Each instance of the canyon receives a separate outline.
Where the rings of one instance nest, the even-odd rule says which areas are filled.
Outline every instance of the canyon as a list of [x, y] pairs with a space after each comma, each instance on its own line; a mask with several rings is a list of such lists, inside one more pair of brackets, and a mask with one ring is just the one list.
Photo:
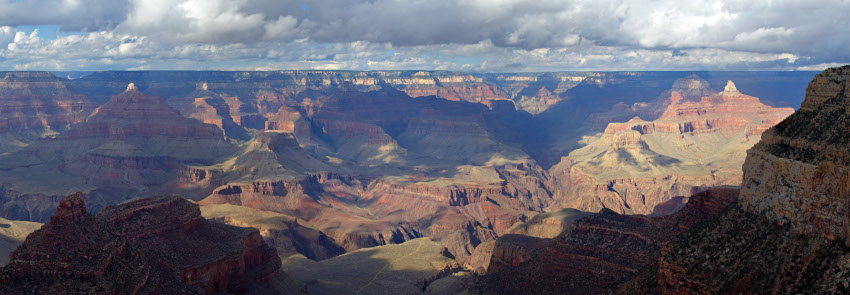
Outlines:
[[[605, 265], [586, 264], [587, 269], [608, 270], [610, 277], [588, 279], [584, 290], [601, 291], [651, 265], [672, 237], [725, 208], [734, 189], [711, 187], [740, 185], [746, 151], [758, 142], [761, 134], [790, 115], [812, 73], [684, 72], [583, 72], [488, 74], [433, 71], [395, 71], [143, 72], [94, 72], [77, 79], [63, 79], [44, 72], [8, 72], [0, 83], [0, 100], [16, 111], [2, 112], [15, 127], [2, 132], [16, 141], [0, 150], [0, 218], [51, 223], [64, 196], [80, 190], [89, 211], [98, 213], [89, 221], [104, 241], [112, 239], [105, 232], [117, 234], [134, 251], [120, 259], [135, 261], [167, 249], [176, 255], [154, 263], [160, 272], [181, 274], [178, 283], [168, 286], [211, 292], [243, 287], [334, 293], [335, 284], [306, 283], [328, 273], [326, 264], [349, 268], [366, 255], [388, 255], [386, 261], [412, 252], [410, 248], [421, 244], [431, 255], [410, 265], [432, 265], [396, 287], [412, 292], [463, 290], [470, 279], [468, 271], [494, 274], [547, 269], [564, 271], [563, 267], [540, 262], [542, 252], [570, 265], [572, 259], [604, 259]], [[223, 263], [251, 264], [262, 285], [229, 280], [232, 268], [182, 259], [181, 247], [220, 243], [229, 256]], [[625, 229], [639, 259], [604, 256], [610, 249], [585, 248], [581, 253], [559, 254], [566, 247], [616, 238]], [[252, 246], [253, 258], [231, 259], [237, 246], [221, 244], [225, 235]], [[172, 224], [204, 224], [194, 235], [171, 228]], [[165, 223], [143, 225], [162, 231], [149, 235], [138, 232], [138, 224], [154, 220]], [[315, 273], [278, 273], [282, 258], [283, 267], [311, 268]], [[257, 229], [253, 231], [221, 230], [236, 226]], [[213, 286], [200, 286], [199, 281], [228, 282]], [[212, 272], [224, 277], [197, 278]], [[174, 244], [162, 237], [178, 237]], [[396, 272], [398, 264], [385, 267]], [[34, 125], [32, 117], [44, 119]]]
[[[518, 225], [517, 235], [503, 235], [487, 248], [481, 247], [475, 253], [478, 271], [485, 274], [469, 285], [467, 292], [474, 294], [582, 294], [587, 293], [610, 294], [846, 294], [850, 289], [850, 252], [847, 241], [848, 219], [846, 137], [850, 81], [850, 66], [825, 70], [811, 81], [800, 109], [763, 133], [759, 142], [749, 150], [742, 168], [743, 182], [740, 188], [714, 188], [689, 197], [684, 207], [675, 213], [661, 216], [621, 215], [606, 209], [586, 217], [570, 218], [581, 211], [563, 211], [547, 216], [542, 214], [528, 225]], [[542, 224], [554, 224], [563, 231], [553, 239], [549, 231], [530, 231], [522, 229], [538, 227]], [[671, 200], [670, 207], [682, 200]], [[657, 211], [668, 213], [668, 207]]]
[[741, 184], [741, 168], [747, 150], [757, 142], [763, 132], [794, 112], [792, 108], [773, 108], [760, 103], [760, 99], [740, 93], [732, 81], [728, 81], [723, 91], [714, 93], [706, 81], [693, 75], [676, 81], [672, 88], [653, 101], [636, 103], [630, 106], [618, 103], [609, 112], [590, 115], [583, 127], [590, 135], [583, 138], [587, 145], [573, 151], [549, 170], [556, 186], [554, 198], [562, 203], [557, 206], [596, 212], [603, 208], [613, 209], [619, 213], [650, 214], [658, 204], [678, 196], [688, 196], [709, 187]]
[[[825, 70], [814, 78], [807, 89], [806, 96], [801, 108], [791, 116], [766, 132], [759, 143], [749, 151], [744, 168], [744, 179], [739, 199], [735, 206], [708, 225], [678, 237], [666, 246], [658, 263], [658, 272], [648, 275], [658, 283], [646, 291], [683, 294], [711, 293], [727, 290], [734, 292], [805, 293], [838, 294], [850, 292], [850, 265], [848, 261], [848, 229], [847, 152], [848, 104], [850, 100], [850, 66]], [[751, 251], [761, 255], [750, 255]]]

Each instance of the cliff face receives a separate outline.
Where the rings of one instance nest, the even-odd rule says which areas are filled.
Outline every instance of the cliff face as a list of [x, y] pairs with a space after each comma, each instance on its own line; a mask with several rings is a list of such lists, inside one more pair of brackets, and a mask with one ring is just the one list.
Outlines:
[[850, 265], [848, 261], [848, 208], [847, 140], [849, 91], [850, 66], [825, 70], [810, 83], [802, 108], [762, 136], [762, 141], [749, 151], [744, 168], [744, 179], [739, 203], [711, 223], [680, 236], [667, 246], [660, 261], [654, 291], [682, 294], [729, 292], [760, 293], [807, 293], [836, 294], [850, 292]]
[[0, 84], [0, 134], [3, 138], [0, 148], [0, 152], [4, 153], [18, 150], [35, 140], [43, 136], [52, 135], [66, 131], [70, 125], [81, 122], [87, 117], [95, 106], [83, 95], [75, 94], [68, 90], [65, 81], [61, 80], [46, 72], [7, 72], [1, 73]]
[[[5, 196], [12, 201], [3, 206], [13, 205], [17, 208], [38, 208], [54, 206], [61, 195], [70, 190], [86, 191], [91, 198], [90, 205], [95, 209], [121, 202], [139, 191], [163, 186], [174, 180], [187, 163], [209, 163], [218, 157], [231, 153], [235, 149], [224, 138], [216, 126], [202, 123], [182, 116], [164, 103], [161, 98], [143, 94], [132, 82], [124, 92], [113, 97], [82, 122], [73, 125], [66, 131], [53, 137], [41, 138], [17, 152], [3, 155], [0, 164], [3, 168], [0, 178], [6, 189]], [[42, 213], [28, 210], [32, 221]]]
[[604, 207], [623, 213], [650, 214], [655, 206], [676, 196], [686, 196], [709, 187], [724, 185], [738, 185], [741, 178], [740, 168], [747, 149], [755, 144], [760, 134], [792, 113], [791, 108], [773, 108], [760, 103], [758, 98], [740, 93], [732, 81], [728, 81], [722, 92], [713, 92], [705, 80], [693, 76], [677, 80], [671, 89], [652, 102], [635, 104], [631, 106], [616, 106], [611, 112], [592, 115], [584, 125], [590, 131], [605, 128], [597, 137], [589, 140], [587, 145], [572, 152], [550, 170], [553, 180], [551, 185], [559, 188], [555, 199], [561, 206], [596, 211]]
[[172, 272], [179, 274], [180, 280], [187, 284], [199, 287], [208, 293], [228, 292], [243, 292], [253, 283], [261, 282], [280, 270], [280, 260], [275, 250], [266, 244], [257, 230], [230, 226], [217, 223], [210, 223], [202, 216], [198, 206], [177, 196], [144, 199], [102, 209], [96, 217], [108, 225], [111, 231], [126, 240], [133, 249], [145, 257], [149, 257], [159, 265]]
[[54, 293], [76, 292], [107, 293], [112, 292], [154, 294], [189, 292], [200, 293], [245, 292], [280, 270], [280, 260], [275, 251], [264, 242], [257, 231], [208, 222], [202, 217], [197, 206], [179, 197], [167, 197], [143, 199], [103, 209], [95, 216], [88, 213], [81, 193], [64, 198], [49, 223], [29, 236], [21, 247], [12, 253], [9, 265], [0, 271], [0, 280], [4, 281], [5, 294], [15, 294], [24, 290]]
[[4, 294], [65, 293], [111, 294], [115, 292], [129, 294], [176, 294], [181, 293], [202, 294], [201, 290], [182, 283], [166, 270], [148, 262], [148, 258], [133, 250], [125, 239], [109, 231], [107, 226], [86, 211], [82, 195], [76, 194], [63, 199], [50, 223], [31, 234], [21, 246], [11, 254], [9, 264], [0, 270], [0, 289]]

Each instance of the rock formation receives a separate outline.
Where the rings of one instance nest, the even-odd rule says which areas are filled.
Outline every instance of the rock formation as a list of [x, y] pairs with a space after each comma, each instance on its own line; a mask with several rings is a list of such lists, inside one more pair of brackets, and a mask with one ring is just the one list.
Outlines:
[[739, 202], [710, 223], [678, 237], [665, 247], [656, 273], [646, 274], [648, 283], [636, 283], [646, 287], [645, 292], [674, 294], [747, 293], [789, 293], [842, 294], [850, 292], [850, 270], [848, 246], [848, 176], [847, 135], [850, 100], [850, 66], [825, 70], [811, 82], [801, 109], [764, 134], [761, 141], [749, 151], [744, 167], [744, 178]]
[[[792, 113], [790, 108], [773, 108], [760, 103], [757, 98], [740, 93], [732, 81], [728, 81], [724, 91], [715, 94], [705, 81], [695, 76], [675, 81], [672, 89], [651, 103], [637, 103], [630, 107], [618, 106], [608, 113], [592, 115], [584, 126], [590, 130], [606, 125], [598, 138], [589, 139], [587, 145], [572, 152], [549, 171], [553, 180], [551, 186], [557, 187], [554, 198], [560, 207], [568, 207], [591, 211], [607, 208], [623, 213], [649, 214], [659, 204], [678, 196], [687, 196], [709, 187], [740, 184], [740, 169], [747, 149], [756, 143], [761, 133]], [[626, 122], [618, 123], [630, 116], [634, 116]]]
[[64, 198], [57, 209], [56, 214], [49, 223], [32, 233], [21, 246], [11, 254], [9, 264], [0, 270], [0, 294], [114, 294], [202, 294], [202, 290], [184, 284], [167, 271], [150, 262], [140, 253], [133, 250], [125, 239], [109, 231], [108, 226], [98, 220], [86, 210], [82, 194], [76, 194]]
[[[225, 141], [220, 130], [214, 126], [184, 117], [164, 103], [161, 98], [143, 94], [132, 82], [126, 90], [95, 110], [85, 121], [72, 125], [69, 130], [54, 137], [40, 138], [22, 150], [2, 157], [0, 164], [3, 168], [0, 177], [6, 188], [5, 196], [7, 200], [4, 205], [16, 208], [41, 208], [45, 205], [54, 207], [60, 196], [70, 190], [87, 191], [92, 197], [88, 205], [97, 208], [118, 203], [142, 190], [159, 188], [168, 191], [174, 191], [173, 187], [163, 187], [172, 182], [188, 163], [211, 163], [219, 157], [233, 152], [234, 148]], [[45, 221], [34, 217], [39, 212], [20, 212], [23, 216], [9, 216], [16, 218]]]
[[84, 121], [95, 106], [84, 96], [72, 93], [67, 87], [63, 80], [55, 77], [51, 74], [46, 72], [6, 72], [0, 74], [0, 108], [0, 136], [3, 140], [0, 144], [0, 153], [12, 152], [20, 149], [39, 138], [45, 136], [54, 135], [68, 130], [69, 126]]
[[121, 237], [138, 253], [172, 273], [177, 273], [181, 281], [187, 284], [199, 287], [208, 293], [225, 292], [244, 292], [252, 283], [261, 282], [280, 270], [280, 261], [275, 250], [266, 244], [257, 230], [209, 222], [202, 216], [198, 206], [178, 196], [171, 196], [137, 200], [119, 205], [104, 208], [97, 214], [97, 219], [108, 225], [111, 232]]
[[495, 247], [488, 269], [491, 273], [471, 286], [471, 293], [499, 294], [598, 294], [622, 281], [628, 279], [653, 265], [661, 254], [662, 246], [678, 234], [716, 215], [734, 201], [738, 194], [738, 189], [718, 188], [692, 196], [687, 205], [680, 211], [670, 216], [650, 217], [638, 215], [621, 215], [607, 209], [572, 222], [568, 230], [553, 239], [545, 239], [524, 235], [506, 235], [496, 240]]
[[263, 241], [258, 231], [209, 222], [201, 216], [198, 206], [179, 197], [163, 197], [139, 200], [102, 209], [96, 216], [88, 213], [81, 193], [63, 198], [50, 222], [30, 235], [21, 247], [11, 253], [9, 265], [0, 270], [0, 279], [4, 294], [81, 292], [86, 293], [159, 294], [237, 292], [248, 292], [258, 283], [280, 271], [280, 261], [274, 250]]

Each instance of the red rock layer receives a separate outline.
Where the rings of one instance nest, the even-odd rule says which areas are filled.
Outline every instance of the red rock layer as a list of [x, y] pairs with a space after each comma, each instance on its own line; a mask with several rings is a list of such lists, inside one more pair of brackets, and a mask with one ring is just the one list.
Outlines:
[[[422, 236], [427, 236], [442, 243], [459, 259], [464, 260], [470, 256], [478, 244], [494, 239], [515, 223], [526, 220], [528, 210], [540, 210], [549, 203], [538, 196], [545, 195], [545, 190], [538, 178], [531, 175], [532, 168], [505, 167], [499, 170], [508, 182], [504, 185], [489, 187], [460, 186], [438, 187], [422, 184], [402, 186], [377, 179], [364, 188], [359, 181], [331, 174], [317, 174], [300, 180], [271, 182], [257, 182], [219, 187], [200, 204], [231, 204], [278, 212], [298, 217], [317, 227], [348, 251], [360, 248], [399, 243]], [[364, 214], [362, 208], [368, 208], [370, 214]]]
[[0, 82], [0, 132], [31, 130], [37, 132], [49, 130], [60, 132], [66, 130], [70, 125], [83, 121], [90, 113], [93, 105], [84, 96], [71, 93], [63, 81], [46, 72], [7, 72]]
[[0, 270], [0, 293], [7, 294], [203, 294], [201, 290], [184, 284], [168, 271], [151, 262], [149, 257], [138, 252], [121, 236], [110, 231], [106, 225], [87, 212], [82, 195], [78, 193], [63, 199], [50, 223], [28, 236], [25, 242], [10, 255], [10, 264]]
[[200, 124], [194, 120], [183, 117], [177, 111], [166, 105], [161, 98], [144, 94], [131, 84], [123, 94], [115, 96], [108, 102], [96, 110], [87, 121], [69, 131], [70, 136], [104, 137], [121, 136], [154, 137], [153, 136], [212, 138], [220, 138], [222, 133], [213, 126], [206, 124]]
[[78, 292], [135, 294], [197, 292], [217, 293], [222, 292], [244, 292], [251, 289], [252, 285], [263, 281], [280, 270], [280, 260], [275, 251], [264, 242], [258, 231], [209, 222], [202, 217], [197, 205], [176, 196], [144, 199], [102, 209], [96, 217], [87, 212], [81, 193], [63, 199], [50, 223], [30, 236], [21, 248], [13, 252], [11, 263], [0, 272], [0, 280], [19, 279], [9, 290], [18, 290], [9, 294], [16, 294], [25, 289], [16, 289], [31, 284], [38, 291], [52, 293]]
[[452, 75], [446, 76], [440, 75], [436, 75], [426, 72], [418, 72], [408, 78], [407, 77], [391, 78], [387, 80], [394, 87], [406, 93], [411, 97], [434, 96], [449, 100], [458, 101], [466, 101], [480, 103], [488, 105], [491, 100], [503, 100], [507, 98], [505, 94], [500, 89], [494, 85], [484, 82], [479, 78], [468, 75]]
[[[589, 145], [598, 150], [606, 147], [593, 145], [601, 143], [608, 146], [608, 151], [590, 156], [577, 156], [573, 153], [551, 168], [549, 186], [554, 193], [553, 198], [558, 206], [576, 208], [587, 211], [596, 211], [604, 207], [623, 213], [650, 214], [656, 205], [678, 196], [686, 196], [714, 186], [729, 185], [738, 185], [741, 175], [735, 162], [700, 166], [692, 163], [704, 161], [701, 155], [682, 156], [675, 152], [691, 153], [691, 148], [669, 140], [657, 142], [658, 136], [674, 136], [697, 145], [703, 137], [723, 147], [725, 143], [747, 142], [752, 136], [757, 136], [792, 113], [792, 108], [773, 108], [759, 102], [758, 98], [739, 93], [733, 82], [729, 80], [723, 92], [713, 93], [705, 81], [695, 76], [675, 81], [672, 89], [651, 102], [635, 104], [631, 107], [617, 106], [609, 113], [590, 116], [586, 126], [592, 130], [602, 124], [606, 124], [600, 138]], [[602, 179], [587, 170], [600, 165], [594, 161], [621, 161], [602, 164], [623, 165], [634, 170], [633, 175], [647, 170], [654, 171], [651, 175]], [[648, 136], [656, 140], [656, 144], [669, 144], [656, 151], [645, 140]], [[634, 160], [630, 153], [649, 155], [646, 159]], [[676, 169], [688, 169], [687, 173], [665, 172]], [[667, 169], [666, 165], [675, 166], [691, 165]]]
[[[759, 99], [739, 92], [732, 81], [728, 82], [723, 92], [713, 93], [705, 81], [696, 77], [676, 80], [672, 89], [654, 101], [646, 103], [637, 103], [632, 106], [621, 104], [614, 107], [611, 112], [591, 115], [586, 124], [593, 129], [604, 130], [607, 135], [630, 129], [638, 131], [642, 134], [649, 134], [657, 132], [666, 133], [702, 133], [719, 131], [732, 132], [748, 127], [748, 134], [756, 135], [790, 115], [795, 110], [788, 108], [773, 108], [759, 102]], [[631, 120], [627, 123], [616, 123]]]

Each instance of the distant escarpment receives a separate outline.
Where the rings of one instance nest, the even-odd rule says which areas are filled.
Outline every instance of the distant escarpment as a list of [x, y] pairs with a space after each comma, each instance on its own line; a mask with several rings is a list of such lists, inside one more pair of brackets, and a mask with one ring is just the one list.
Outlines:
[[716, 215], [734, 201], [739, 189], [717, 188], [692, 196], [682, 210], [669, 216], [649, 217], [638, 215], [621, 215], [607, 209], [595, 214], [575, 215], [581, 212], [560, 213], [544, 219], [565, 220], [567, 229], [554, 238], [547, 238], [548, 234], [535, 236], [532, 232], [520, 231], [516, 234], [508, 234], [496, 240], [489, 264], [482, 267], [491, 273], [484, 276], [471, 286], [469, 292], [476, 294], [598, 294], [652, 267], [660, 255], [662, 247], [676, 235]]
[[585, 140], [587, 145], [572, 152], [559, 163], [550, 169], [554, 198], [559, 206], [591, 211], [608, 208], [621, 213], [649, 214], [659, 204], [678, 196], [687, 196], [710, 187], [725, 185], [739, 185], [741, 180], [741, 168], [747, 149], [756, 143], [762, 133], [794, 112], [789, 108], [773, 108], [759, 102], [757, 98], [740, 93], [732, 81], [728, 81], [722, 92], [713, 92], [705, 80], [693, 76], [677, 80], [671, 89], [652, 102], [629, 105], [619, 104], [609, 113], [593, 114], [585, 123], [584, 128], [589, 131], [602, 131], [595, 136]]
[[9, 264], [0, 271], [3, 294], [44, 293], [90, 293], [159, 294], [236, 292], [248, 292], [258, 283], [280, 271], [280, 261], [274, 250], [264, 242], [257, 231], [208, 222], [201, 215], [198, 206], [179, 197], [163, 197], [139, 200], [103, 209], [96, 215], [88, 214], [82, 194], [64, 197], [50, 222], [27, 237], [23, 245], [11, 254]]
[[219, 157], [233, 152], [234, 147], [224, 139], [222, 133], [216, 126], [202, 123], [182, 116], [176, 111], [165, 104], [162, 98], [146, 95], [131, 83], [124, 92], [111, 98], [108, 102], [95, 110], [91, 116], [73, 125], [66, 131], [53, 137], [40, 138], [19, 151], [0, 157], [0, 177], [5, 189], [0, 198], [5, 199], [3, 216], [12, 218], [45, 221], [44, 207], [55, 206], [60, 196], [71, 190], [85, 191], [89, 197], [89, 205], [96, 209], [121, 202], [142, 190], [164, 191], [175, 192], [174, 188], [166, 186], [175, 179], [188, 163], [211, 163]]
[[850, 292], [849, 234], [848, 165], [846, 130], [850, 127], [850, 66], [825, 70], [811, 82], [801, 109], [764, 134], [761, 142], [749, 151], [744, 167], [744, 179], [739, 203], [710, 223], [677, 237], [664, 250], [656, 273], [647, 275], [648, 280], [658, 284], [644, 283], [648, 292], [691, 294], [727, 292], [732, 293], [795, 293], [840, 294]]
[[0, 153], [12, 152], [22, 148], [41, 137], [53, 135], [66, 131], [72, 125], [83, 121], [96, 106], [84, 96], [71, 92], [62, 79], [58, 79], [48, 72], [0, 72], [0, 128]]

